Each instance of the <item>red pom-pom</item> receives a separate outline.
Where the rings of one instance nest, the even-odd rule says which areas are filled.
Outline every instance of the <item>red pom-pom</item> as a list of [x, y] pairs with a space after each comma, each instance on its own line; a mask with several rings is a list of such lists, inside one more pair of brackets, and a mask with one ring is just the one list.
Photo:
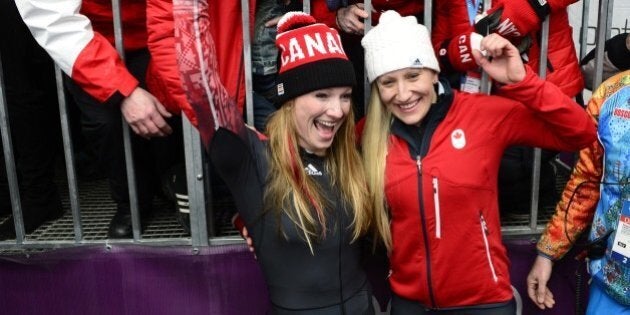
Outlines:
[[293, 30], [298, 28], [316, 23], [316, 20], [311, 16], [303, 12], [299, 11], [292, 11], [286, 13], [279, 21], [277, 27], [278, 34], [291, 30]]

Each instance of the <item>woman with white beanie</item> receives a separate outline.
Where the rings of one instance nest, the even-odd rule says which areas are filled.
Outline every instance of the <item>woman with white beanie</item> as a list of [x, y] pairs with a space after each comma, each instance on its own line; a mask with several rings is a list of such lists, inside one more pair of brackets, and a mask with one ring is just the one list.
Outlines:
[[517, 49], [507, 40], [493, 33], [477, 42], [472, 57], [500, 87], [500, 96], [459, 93], [438, 77], [440, 71], [427, 30], [412, 17], [401, 17], [397, 12], [389, 11], [381, 15], [380, 22], [361, 39], [365, 51], [366, 71], [372, 90], [362, 135], [362, 149], [378, 227], [390, 252], [392, 314], [514, 314], [515, 309], [509, 275], [509, 263], [506, 250], [502, 243], [497, 198], [497, 174], [502, 153], [507, 146], [515, 144], [534, 146], [563, 151], [575, 151], [591, 143], [596, 137], [594, 124], [584, 111], [553, 84], [540, 79], [529, 67], [523, 65]]

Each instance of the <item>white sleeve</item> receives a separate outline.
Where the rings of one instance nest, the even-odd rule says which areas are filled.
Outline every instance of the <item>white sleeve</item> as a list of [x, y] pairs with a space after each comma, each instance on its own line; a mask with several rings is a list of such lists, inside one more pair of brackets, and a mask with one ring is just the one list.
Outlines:
[[94, 36], [90, 20], [85, 16], [79, 13], [81, 6], [81, 0], [15, 0], [16, 5], [23, 20], [38, 43], [42, 46], [65, 73], [72, 77], [72, 72], [73, 66], [78, 56]]

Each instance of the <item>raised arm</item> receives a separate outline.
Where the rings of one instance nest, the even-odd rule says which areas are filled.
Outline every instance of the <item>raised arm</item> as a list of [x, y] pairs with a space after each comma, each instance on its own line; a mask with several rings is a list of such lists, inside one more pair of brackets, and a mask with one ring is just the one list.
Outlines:
[[507, 40], [496, 34], [492, 34], [482, 39], [481, 48], [486, 54], [485, 58], [478, 50], [473, 51], [476, 60], [492, 79], [504, 86], [499, 89], [498, 94], [519, 102], [525, 107], [516, 106], [502, 130], [509, 144], [521, 144], [565, 151], [575, 151], [585, 147], [596, 140], [596, 129], [592, 120], [579, 105], [568, 97], [554, 84], [539, 78], [528, 66], [524, 66], [516, 48]]

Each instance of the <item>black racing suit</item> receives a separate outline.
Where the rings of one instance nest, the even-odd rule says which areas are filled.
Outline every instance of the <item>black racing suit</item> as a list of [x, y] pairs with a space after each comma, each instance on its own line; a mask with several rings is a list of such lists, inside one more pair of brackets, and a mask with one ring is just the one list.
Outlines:
[[370, 291], [365, 272], [361, 264], [361, 241], [351, 243], [351, 212], [346, 202], [342, 199], [339, 187], [333, 187], [325, 166], [325, 159], [302, 151], [300, 156], [309, 176], [320, 185], [323, 195], [330, 199], [331, 209], [326, 209], [327, 221], [327, 233], [325, 238], [313, 241], [313, 254], [311, 253], [301, 231], [284, 213], [279, 216], [273, 211], [264, 211], [263, 202], [269, 165], [267, 142], [260, 139], [256, 133], [248, 130], [246, 141], [226, 129], [221, 128], [215, 132], [210, 148], [210, 155], [213, 163], [233, 194], [237, 208], [244, 221], [253, 240], [256, 253], [268, 286], [274, 314], [373, 314]]

